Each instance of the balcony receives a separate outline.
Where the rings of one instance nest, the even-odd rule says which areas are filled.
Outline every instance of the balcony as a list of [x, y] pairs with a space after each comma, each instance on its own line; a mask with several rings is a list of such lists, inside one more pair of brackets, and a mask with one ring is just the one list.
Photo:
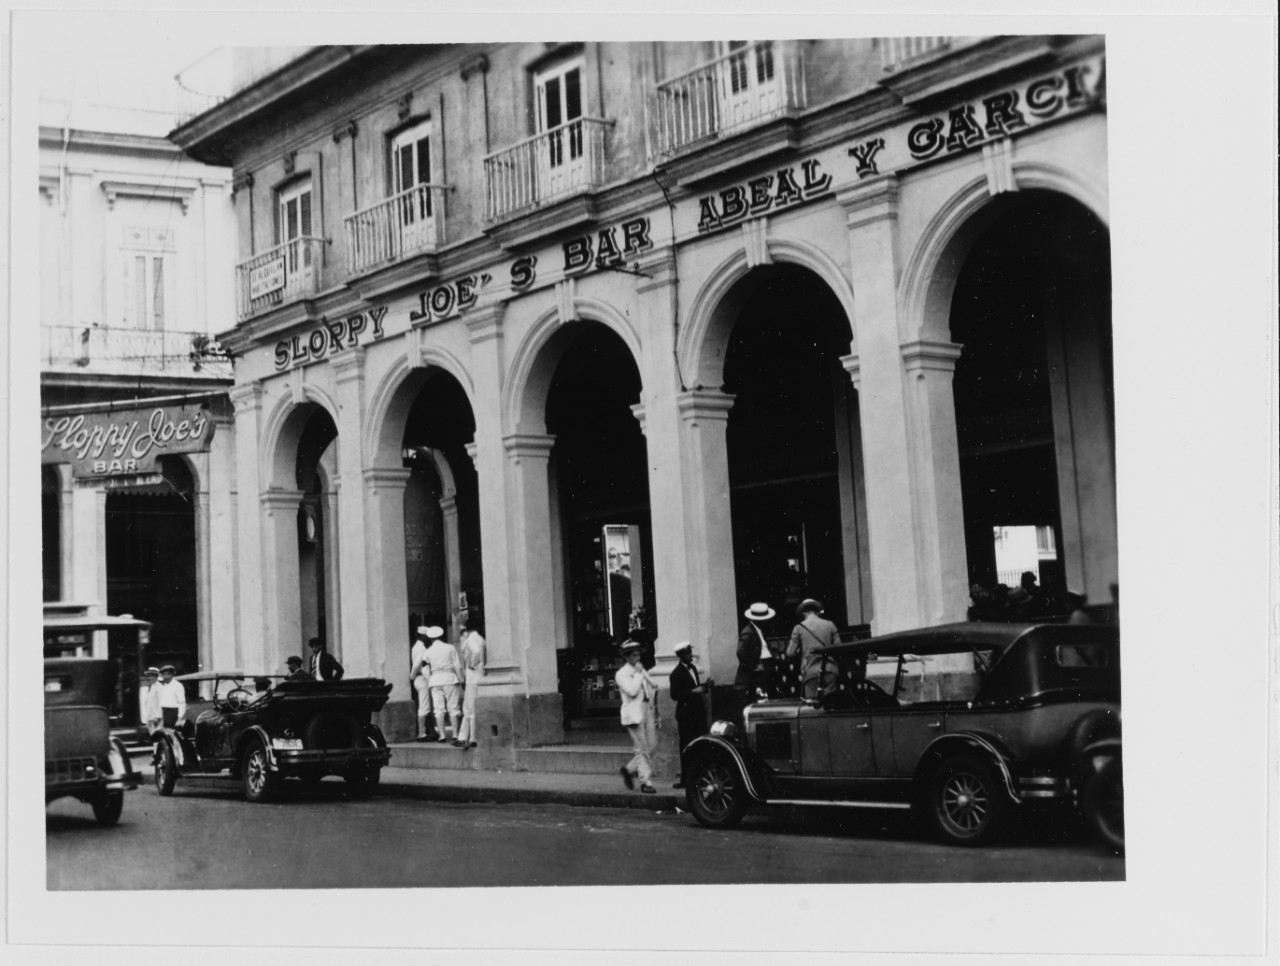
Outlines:
[[320, 291], [325, 240], [315, 236], [301, 236], [257, 255], [237, 266], [237, 321], [243, 321], [285, 304], [313, 296]]
[[505, 219], [525, 210], [540, 207], [599, 187], [605, 181], [605, 131], [614, 122], [599, 118], [580, 117], [489, 155], [484, 160], [487, 195], [486, 219], [491, 222]]
[[897, 71], [913, 60], [932, 52], [948, 49], [952, 38], [944, 36], [935, 37], [918, 37], [884, 38], [881, 48], [883, 69], [887, 72]]
[[154, 330], [96, 326], [42, 325], [41, 330], [41, 364], [45, 370], [73, 371], [77, 369], [95, 373], [108, 373], [114, 375], [189, 375], [196, 373], [217, 378], [231, 378], [231, 366], [224, 353], [204, 333], [178, 330]]
[[794, 43], [763, 41], [737, 48], [714, 60], [656, 85], [656, 152], [658, 157], [669, 157], [707, 140], [726, 136], [802, 109], [807, 105], [801, 48]]
[[350, 276], [361, 275], [419, 254], [435, 252], [444, 242], [444, 217], [443, 196], [447, 186], [432, 184], [421, 184], [355, 213], [345, 220], [347, 245], [347, 269]]

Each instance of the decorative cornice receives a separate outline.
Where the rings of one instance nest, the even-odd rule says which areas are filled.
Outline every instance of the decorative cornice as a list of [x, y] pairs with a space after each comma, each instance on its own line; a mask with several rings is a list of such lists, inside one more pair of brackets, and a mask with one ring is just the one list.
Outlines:
[[902, 344], [900, 348], [906, 369], [910, 372], [930, 370], [950, 373], [954, 372], [956, 360], [961, 356], [962, 345], [956, 343], [926, 340], [919, 340]]
[[992, 196], [1018, 190], [1018, 185], [1015, 177], [1013, 163], [1013, 138], [1004, 137], [983, 144], [981, 150], [987, 181], [988, 193]]
[[339, 125], [333, 130], [332, 139], [335, 143], [339, 143], [345, 138], [355, 139], [358, 133], [358, 124], [356, 120], [352, 119], [343, 124]]
[[244, 189], [251, 189], [254, 185], [254, 176], [252, 172], [246, 172], [232, 180], [232, 195]]
[[470, 310], [464, 318], [469, 340], [472, 346], [494, 339], [501, 339], [506, 308], [506, 302], [495, 302], [488, 305], [481, 306]]
[[262, 394], [262, 384], [257, 380], [234, 386], [227, 392], [237, 416], [259, 410], [261, 406]]
[[856, 353], [852, 353], [839, 358], [839, 360], [842, 366], [848, 374], [855, 391], [860, 389], [860, 356]]
[[414, 95], [412, 91], [408, 91], [396, 100], [396, 104], [397, 116], [400, 121], [404, 121], [408, 119], [412, 112], [412, 101]]
[[646, 416], [644, 403], [637, 403], [630, 407], [632, 414], [639, 424], [642, 434], [647, 435]]
[[282, 510], [296, 512], [302, 502], [304, 495], [303, 491], [295, 490], [270, 489], [260, 493], [259, 499], [261, 507], [265, 510], [270, 511]]
[[536, 460], [547, 461], [554, 446], [556, 437], [552, 435], [534, 434], [514, 434], [503, 437], [503, 445], [509, 459], [514, 463], [518, 464], [525, 460]]
[[898, 178], [894, 175], [888, 174], [858, 182], [837, 193], [837, 201], [845, 211], [847, 228], [853, 229], [885, 220], [896, 221], [899, 198]]
[[149, 201], [158, 198], [166, 198], [180, 203], [184, 216], [188, 213], [192, 198], [196, 191], [195, 187], [151, 182], [133, 181], [124, 181], [112, 179], [101, 181], [100, 186], [106, 197], [108, 209], [113, 209], [117, 197], [123, 196], [140, 197]]
[[490, 65], [488, 57], [483, 53], [475, 56], [464, 61], [460, 69], [461, 78], [465, 81], [476, 73], [484, 74], [488, 72]]
[[576, 320], [576, 277], [570, 276], [556, 283], [555, 288], [558, 312], [558, 319], [560, 326]]
[[478, 445], [474, 442], [465, 444], [464, 448], [467, 455], [471, 461], [474, 467], [478, 469], [478, 465], [477, 461], [478, 457]]
[[742, 225], [742, 230], [745, 253], [748, 269], [771, 264], [772, 258], [769, 252], [767, 236], [768, 230], [768, 219], [766, 215], [745, 221]]
[[687, 423], [695, 425], [702, 420], [727, 422], [728, 416], [736, 397], [717, 389], [692, 389], [677, 395], [677, 405], [681, 418]]
[[380, 489], [401, 490], [405, 489], [412, 473], [411, 469], [398, 467], [367, 467], [362, 470], [362, 478], [366, 487], [375, 492]]
[[331, 357], [330, 362], [336, 381], [340, 384], [353, 380], [361, 379], [364, 375], [365, 361], [365, 345], [356, 345], [342, 350]]
[[284, 173], [286, 177], [290, 177], [294, 175], [296, 170], [297, 153], [296, 149], [285, 153], [282, 159]]

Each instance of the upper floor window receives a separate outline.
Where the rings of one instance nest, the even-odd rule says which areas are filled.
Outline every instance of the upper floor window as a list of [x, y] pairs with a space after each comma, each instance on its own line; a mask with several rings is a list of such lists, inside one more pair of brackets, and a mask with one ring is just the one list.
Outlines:
[[395, 135], [391, 142], [393, 193], [398, 198], [397, 213], [402, 229], [418, 225], [427, 230], [434, 215], [432, 193], [428, 186], [431, 182], [431, 145], [432, 123], [427, 119]]
[[311, 245], [299, 240], [308, 239], [313, 233], [312, 202], [312, 187], [310, 179], [306, 178], [278, 192], [278, 217], [277, 222], [278, 244], [288, 246], [284, 253], [287, 271], [292, 274], [311, 267], [313, 255]]
[[773, 44], [769, 42], [722, 41], [721, 51], [722, 77], [721, 86], [726, 128], [753, 119], [776, 108], [779, 93], [776, 81]]
[[583, 156], [583, 135], [581, 123], [573, 124], [584, 116], [582, 85], [583, 58], [578, 57], [542, 70], [535, 74], [534, 80], [537, 103], [537, 133], [551, 132], [544, 150], [547, 165], [552, 168], [580, 163]]
[[121, 251], [123, 324], [128, 327], [138, 329], [164, 329], [171, 318], [173, 299], [173, 230], [136, 226], [125, 227]]

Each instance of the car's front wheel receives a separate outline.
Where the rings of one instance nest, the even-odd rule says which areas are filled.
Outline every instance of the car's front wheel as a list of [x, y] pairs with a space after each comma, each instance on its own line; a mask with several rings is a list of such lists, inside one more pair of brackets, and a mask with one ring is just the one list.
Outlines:
[[176, 763], [173, 752], [167, 741], [161, 739], [159, 752], [156, 758], [154, 778], [156, 788], [159, 795], [168, 797], [173, 794], [177, 776]]
[[92, 800], [91, 804], [96, 821], [103, 826], [111, 826], [116, 824], [121, 817], [124, 800], [124, 794], [123, 790], [104, 791]]
[[1092, 833], [1104, 845], [1118, 852], [1124, 849], [1123, 785], [1121, 760], [1118, 756], [1107, 760], [1090, 780], [1086, 787], [1082, 803], [1084, 816]]
[[249, 748], [244, 760], [242, 771], [242, 779], [245, 798], [251, 802], [262, 802], [268, 800], [274, 792], [277, 780], [276, 775], [271, 771], [268, 754], [261, 741], [254, 740]]
[[1010, 801], [994, 769], [984, 760], [969, 754], [957, 754], [943, 760], [931, 775], [928, 787], [928, 816], [935, 830], [944, 840], [953, 844], [971, 846], [989, 842], [1003, 831]]
[[706, 828], [731, 828], [739, 823], [747, 810], [749, 803], [743, 780], [736, 767], [723, 756], [715, 755], [701, 759], [692, 766], [686, 789], [687, 802], [696, 820]]

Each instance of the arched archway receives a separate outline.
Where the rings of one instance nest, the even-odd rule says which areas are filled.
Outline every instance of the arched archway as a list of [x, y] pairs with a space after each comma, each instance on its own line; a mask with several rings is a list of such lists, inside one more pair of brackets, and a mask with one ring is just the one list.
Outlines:
[[766, 601], [780, 613], [772, 633], [785, 635], [794, 619], [796, 606], [806, 597], [818, 597], [837, 626], [861, 625], [869, 620], [871, 603], [858, 403], [842, 361], [851, 351], [852, 331], [842, 300], [812, 269], [784, 264], [754, 268], [733, 286], [715, 311], [718, 322], [708, 327], [708, 335], [724, 342], [724, 391], [734, 397], [727, 428], [727, 438], [737, 612], [755, 601]]
[[[940, 273], [926, 304], [941, 306], [950, 287], [946, 320], [951, 340], [963, 346], [953, 379], [969, 580], [986, 588], [1012, 587], [1016, 606], [1026, 613], [1062, 610], [1066, 591], [1085, 594], [1096, 604], [1108, 600], [1117, 577], [1114, 416], [1111, 348], [1111, 286], [1109, 235], [1103, 222], [1080, 202], [1054, 191], [1034, 190], [999, 196], [952, 238], [943, 255], [955, 273]], [[1017, 588], [1025, 570], [1035, 575], [1037, 587], [1026, 602]]]
[[338, 582], [335, 578], [337, 555], [336, 505], [333, 496], [332, 480], [336, 473], [337, 428], [328, 412], [316, 404], [307, 404], [299, 415], [306, 418], [298, 433], [294, 469], [295, 487], [302, 494], [297, 512], [297, 532], [296, 543], [300, 624], [299, 640], [296, 648], [286, 647], [286, 653], [305, 654], [304, 643], [316, 636], [340, 657], [337, 612]]

